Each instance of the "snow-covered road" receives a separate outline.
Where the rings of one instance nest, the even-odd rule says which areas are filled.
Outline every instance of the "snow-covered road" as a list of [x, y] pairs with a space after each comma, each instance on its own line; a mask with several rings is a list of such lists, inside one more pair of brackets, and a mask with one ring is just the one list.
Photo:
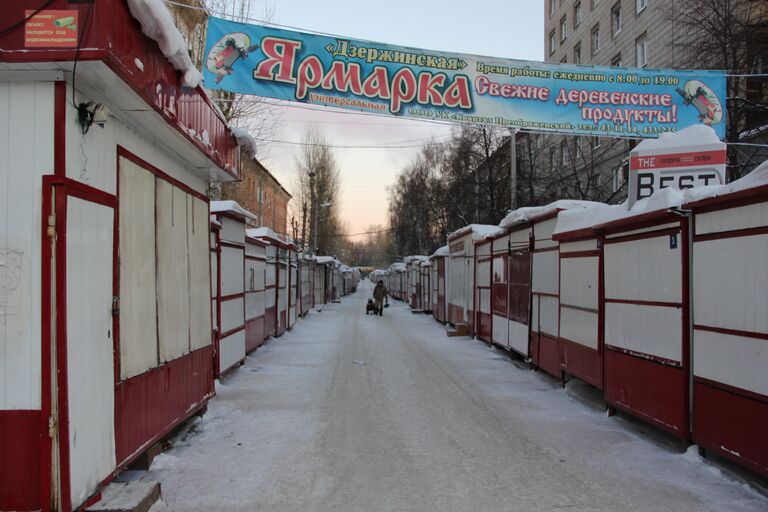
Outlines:
[[620, 511], [768, 511], [767, 499], [698, 458], [693, 449], [682, 455], [638, 433], [639, 429], [564, 390], [554, 380], [516, 365], [503, 354], [467, 338], [447, 338], [442, 327], [426, 315], [415, 315], [402, 303], [393, 303], [382, 318], [364, 315], [363, 303], [370, 294], [370, 283], [364, 282], [357, 294], [299, 321], [293, 331], [259, 349], [246, 360], [247, 364], [217, 386], [218, 395], [210, 404], [208, 413], [168, 451], [155, 459], [150, 476], [162, 481], [163, 499], [152, 511], [517, 511], [581, 510]]

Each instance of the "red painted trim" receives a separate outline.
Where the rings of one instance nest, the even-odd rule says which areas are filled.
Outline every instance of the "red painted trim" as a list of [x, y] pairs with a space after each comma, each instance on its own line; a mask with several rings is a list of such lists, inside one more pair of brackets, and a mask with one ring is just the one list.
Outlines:
[[682, 368], [682, 362], [660, 357], [655, 355], [645, 353], [612, 345], [607, 342], [605, 344], [605, 349], [610, 351], [619, 353], [634, 358], [650, 361], [661, 365]]
[[731, 392], [723, 389], [721, 384], [696, 378], [694, 383], [693, 426], [693, 440], [701, 446], [763, 475], [768, 477], [768, 446], [765, 442], [765, 426], [768, 421], [768, 404], [762, 400], [753, 400], [741, 393]]
[[682, 366], [685, 377], [684, 384], [684, 421], [683, 428], [686, 435], [686, 439], [690, 437], [692, 418], [692, 386], [691, 381], [692, 371], [691, 352], [692, 320], [690, 299], [691, 285], [691, 256], [692, 252], [691, 231], [691, 218], [687, 217], [681, 221], [681, 260], [682, 320], [681, 324], [682, 332]]
[[682, 208], [694, 210], [695, 213], [705, 213], [764, 202], [768, 193], [768, 185], [761, 186], [734, 192], [720, 196], [700, 200], [684, 204]]
[[598, 349], [594, 349], [579, 343], [562, 337], [558, 337], [558, 344], [560, 351], [560, 363], [562, 371], [601, 390], [603, 389], [603, 359], [598, 339]]
[[663, 154], [659, 155], [635, 156], [630, 156], [630, 166], [633, 171], [637, 171], [649, 169], [679, 168], [684, 167], [700, 167], [704, 165], [721, 165], [726, 163], [726, 149], [721, 150], [695, 151]]
[[585, 307], [578, 306], [566, 304], [561, 302], [560, 304], [560, 308], [564, 308], [576, 310], [589, 313], [598, 314], [599, 316], [600, 310], [598, 305], [598, 309], [593, 309]]
[[532, 253], [540, 253], [556, 251], [560, 250], [559, 246], [551, 246], [553, 247], [540, 248], [536, 248], [531, 250]]
[[736, 395], [745, 397], [763, 403], [768, 404], [768, 395], [766, 395], [727, 384], [702, 377], [693, 375], [694, 382], [699, 383]]
[[246, 292], [240, 292], [238, 293], [232, 294], [224, 296], [219, 296], [219, 300], [222, 302], [230, 301], [232, 300], [241, 299], [245, 297]]
[[742, 337], [765, 340], [768, 340], [768, 333], [755, 332], [747, 331], [725, 328], [701, 325], [702, 324], [694, 324], [693, 329], [698, 330]]
[[680, 227], [673, 227], [675, 228], [670, 228], [652, 231], [617, 237], [609, 238], [605, 239], [605, 244], [616, 244], [662, 237], [669, 236], [680, 233], [681, 229]]
[[57, 176], [66, 177], [66, 115], [67, 101], [66, 97], [67, 89], [67, 84], [63, 81], [57, 81], [54, 86], [54, 164], [54, 172]]
[[66, 192], [63, 187], [57, 187], [55, 199], [55, 205], [57, 229], [56, 248], [56, 318], [56, 379], [58, 408], [60, 484], [61, 488], [61, 507], [64, 512], [71, 512], [71, 496], [69, 442], [69, 425], [67, 355], [67, 316], [66, 271], [67, 203]]
[[[0, 479], [0, 510], [31, 511], [40, 510], [42, 504], [46, 502], [44, 489], [46, 485], [45, 480], [41, 480], [41, 475], [51, 475], [41, 468], [42, 453], [41, 440], [47, 436], [48, 430], [47, 422], [41, 422], [41, 410], [0, 410]], [[46, 484], [50, 488], [50, 478]]]
[[246, 247], [247, 246], [243, 243], [236, 242], [222, 239], [221, 241], [220, 239], [220, 244], [222, 247], [226, 247], [236, 249], [241, 249], [244, 251]]
[[681, 302], [676, 302], [654, 301], [622, 299], [606, 298], [603, 300], [607, 303], [613, 303], [659, 307], [681, 308], [685, 305]]
[[67, 188], [66, 195], [84, 200], [112, 208], [117, 207], [117, 197], [113, 195], [70, 178], [51, 175], [47, 175], [45, 183], [52, 186], [62, 186]]
[[749, 228], [720, 232], [703, 234], [694, 236], [694, 242], [698, 242], [723, 239], [736, 238], [768, 234], [768, 226], [764, 226], [762, 227]]
[[565, 232], [552, 235], [552, 240], [562, 242], [573, 242], [582, 240], [593, 239], [595, 238], [595, 231], [593, 227], [576, 230], [569, 232]]
[[167, 435], [182, 422], [204, 407], [214, 392], [212, 374], [212, 346], [208, 345], [121, 382], [115, 389], [115, 409], [121, 414], [116, 418], [115, 431], [117, 471], [124, 469], [149, 447], [156, 443]]
[[600, 257], [600, 250], [584, 250], [586, 251], [580, 251], [566, 252], [560, 251], [560, 259], [573, 258]]
[[663, 224], [671, 222], [679, 222], [681, 218], [677, 215], [672, 213], [667, 209], [657, 210], [644, 213], [593, 226], [591, 229], [605, 234], [651, 228]]
[[220, 368], [221, 360], [220, 356], [221, 328], [221, 301], [222, 279], [222, 259], [221, 232], [217, 231], [215, 238], [217, 258], [216, 263], [216, 277], [217, 281], [216, 296], [216, 314], [217, 322], [214, 347], [214, 377], [218, 377], [221, 375]]
[[559, 294], [555, 293], [541, 292], [532, 292], [532, 295], [535, 296], [550, 297], [555, 298], [559, 298]]
[[118, 145], [117, 148], [117, 155], [131, 161], [137, 165], [154, 174], [168, 183], [197, 198], [209, 204], [210, 200], [206, 195], [195, 190], [186, 184], [174, 178], [158, 168], [128, 150], [122, 146]]
[[223, 339], [228, 337], [241, 331], [245, 330], [245, 324], [242, 325], [225, 332], [224, 332], [220, 335], [220, 339]]
[[53, 239], [48, 237], [48, 219], [54, 213], [53, 206], [53, 187], [48, 181], [48, 176], [43, 176], [42, 198], [41, 241], [41, 401], [40, 432], [45, 433], [41, 437], [40, 458], [40, 486], [39, 505], [43, 512], [50, 512], [50, 504], [52, 497], [53, 481], [52, 440], [48, 433], [48, 422], [53, 413], [52, 393], [53, 387], [52, 378], [53, 322], [53, 296], [52, 267], [55, 262], [53, 256]]

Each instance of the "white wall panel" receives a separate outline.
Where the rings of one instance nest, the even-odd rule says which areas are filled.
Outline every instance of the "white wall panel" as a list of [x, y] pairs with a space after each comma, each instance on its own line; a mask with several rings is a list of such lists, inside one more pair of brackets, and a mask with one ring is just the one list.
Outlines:
[[236, 328], [241, 327], [245, 324], [244, 307], [244, 298], [237, 298], [221, 302], [221, 332], [225, 333]]
[[491, 282], [491, 278], [490, 271], [491, 261], [489, 260], [487, 261], [479, 261], [477, 264], [477, 286], [490, 286]]
[[508, 249], [509, 236], [507, 235], [494, 239], [492, 242], [492, 250], [494, 254], [499, 253], [505, 253]]
[[532, 253], [532, 280], [531, 287], [533, 292], [548, 293], [555, 294], [559, 293], [559, 270], [560, 272], [559, 251], [552, 251]]
[[693, 251], [693, 297], [694, 323], [703, 325], [755, 332], [768, 333], [768, 261], [768, 234], [755, 236], [696, 242]]
[[209, 232], [210, 228], [208, 203], [187, 194], [188, 204], [188, 223], [187, 232], [189, 269], [188, 267], [189, 291], [190, 350], [195, 350], [212, 344], [211, 333], [212, 329], [211, 322], [210, 305], [208, 293], [211, 276], [209, 268]]
[[113, 240], [114, 224], [113, 209], [69, 196], [67, 207], [66, 271], [67, 275], [66, 293], [67, 299], [66, 323], [67, 327], [67, 365], [69, 439], [63, 439], [69, 446], [71, 501], [73, 508], [80, 505], [115, 468], [114, 393], [114, 369], [112, 328], [113, 264]]
[[530, 236], [531, 232], [530, 227], [526, 229], [521, 229], [513, 232], [509, 234], [509, 239], [513, 250], [524, 248], [528, 248], [530, 241]]
[[608, 239], [634, 235], [638, 234], [642, 234], [649, 233], [663, 229], [675, 228], [679, 228], [680, 224], [677, 222], [670, 222], [672, 223], [661, 224], [643, 228], [619, 232], [620, 233], [614, 233], [607, 236]]
[[768, 397], [768, 342], [759, 339], [695, 330], [694, 335], [693, 365], [694, 375], [757, 393]]
[[759, 227], [768, 226], [768, 202], [764, 202], [707, 213], [696, 214], [696, 235]]
[[597, 250], [597, 239], [588, 239], [586, 240], [577, 241], [571, 242], [564, 242], [560, 244], [560, 253], [573, 252], [588, 251]]
[[598, 314], [564, 307], [561, 307], [560, 314], [560, 336], [569, 340], [586, 346], [597, 350], [598, 324]]
[[[156, 141], [122, 123], [118, 118], [112, 116], [103, 127], [93, 127], [84, 138], [81, 132], [77, 117], [77, 110], [73, 108], [66, 108], [66, 169], [68, 177], [112, 194], [116, 194], [116, 178], [115, 165], [118, 145], [135, 154], [172, 177], [186, 184], [196, 191], [202, 193], [206, 192], [207, 182], [204, 178], [191, 174], [189, 167], [174, 154], [168, 152], [155, 144]], [[75, 103], [86, 102], [95, 99], [76, 92]], [[66, 99], [71, 100], [72, 96], [71, 86], [67, 85]], [[107, 104], [111, 110], [116, 111], [116, 105]]]
[[563, 304], [593, 309], [598, 309], [598, 257], [585, 257], [583, 258], [564, 258], [560, 260], [561, 280], [560, 300]]
[[219, 371], [223, 371], [226, 370], [245, 358], [245, 330], [242, 330], [227, 337], [220, 340], [219, 349], [219, 360], [220, 366]]
[[[157, 342], [157, 318], [155, 222], [155, 176], [150, 172], [122, 157], [120, 163], [119, 187], [120, 191], [119, 214], [120, 307], [119, 323], [120, 327], [120, 361], [121, 379], [126, 379], [142, 373], [158, 365]], [[208, 254], [207, 239], [203, 250]], [[202, 295], [207, 300], [207, 293]]]
[[559, 299], [556, 297], [549, 297], [541, 296], [539, 299], [540, 306], [539, 311], [540, 332], [552, 335], [553, 336], [557, 336], [559, 332]]
[[221, 239], [241, 244], [245, 243], [245, 225], [243, 221], [224, 216], [219, 216], [219, 219], [222, 225], [221, 235]]
[[237, 247], [222, 246], [221, 253], [221, 271], [222, 275], [221, 284], [221, 292], [222, 296], [226, 296], [234, 294], [243, 293], [245, 289], [244, 256], [244, 249]]
[[159, 353], [161, 363], [175, 359], [189, 352], [190, 326], [187, 239], [187, 194], [163, 180], [156, 181], [156, 193], [157, 273]]
[[491, 293], [490, 289], [478, 289], [479, 301], [479, 312], [487, 314], [491, 313]]
[[504, 347], [508, 346], [508, 322], [505, 317], [494, 314], [492, 320], [492, 341]]
[[671, 249], [669, 235], [620, 243], [605, 244], [604, 251], [605, 297], [618, 299], [673, 302], [681, 302], [682, 274], [681, 249], [682, 241], [678, 238], [677, 248]]
[[558, 242], [552, 240], [552, 234], [556, 226], [557, 218], [554, 218], [534, 224], [535, 248], [539, 249], [544, 248], [554, 247], [558, 245]]
[[490, 255], [492, 246], [492, 241], [489, 240], [484, 242], [477, 245], [475, 253], [478, 257], [486, 257]]
[[41, 360], [40, 297], [41, 270], [42, 174], [53, 171], [54, 83], [0, 82], [0, 409], [40, 409]]
[[606, 329], [605, 334], [605, 343], [618, 347], [643, 353], [679, 362], [682, 360], [682, 310], [677, 308], [635, 305], [637, 304], [606, 303], [605, 318]]
[[524, 355], [528, 356], [529, 332], [529, 326], [510, 320], [509, 323], [509, 347]]

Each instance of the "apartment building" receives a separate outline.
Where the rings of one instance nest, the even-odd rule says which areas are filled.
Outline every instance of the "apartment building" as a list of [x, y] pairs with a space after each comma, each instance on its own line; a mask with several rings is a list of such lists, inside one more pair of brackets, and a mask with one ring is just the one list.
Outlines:
[[[678, 0], [545, 0], [545, 62], [552, 63], [647, 68], [683, 68], [682, 50], [673, 43], [676, 36], [674, 25], [666, 20]], [[625, 179], [627, 170], [626, 158], [635, 141], [609, 138], [543, 135], [524, 135], [518, 138], [518, 155], [535, 154], [537, 161], [519, 163], [523, 170], [528, 166], [536, 173], [546, 175], [545, 186], [561, 195], [584, 199], [590, 199], [616, 202], [626, 197]]]

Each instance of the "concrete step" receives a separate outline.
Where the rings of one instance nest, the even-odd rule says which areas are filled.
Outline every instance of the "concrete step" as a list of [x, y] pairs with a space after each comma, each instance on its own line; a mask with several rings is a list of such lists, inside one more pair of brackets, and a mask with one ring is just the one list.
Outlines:
[[110, 484], [102, 491], [102, 497], [99, 502], [87, 508], [87, 512], [146, 512], [160, 499], [160, 486], [159, 482], [153, 481], [118, 481]]

